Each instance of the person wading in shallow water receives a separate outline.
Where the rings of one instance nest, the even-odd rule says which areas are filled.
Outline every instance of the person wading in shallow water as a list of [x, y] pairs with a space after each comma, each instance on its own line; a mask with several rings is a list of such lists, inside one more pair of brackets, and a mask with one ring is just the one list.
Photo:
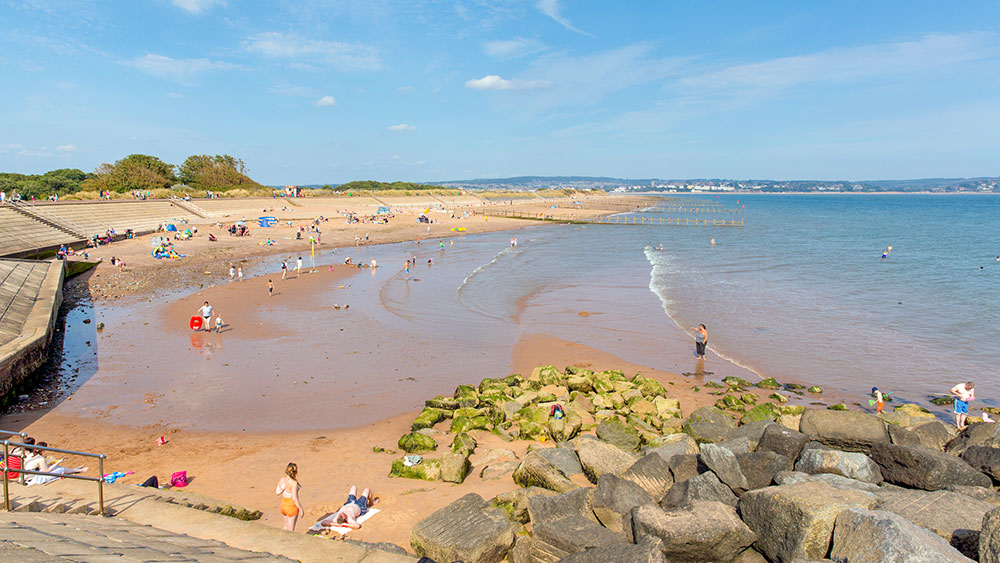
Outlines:
[[701, 323], [698, 327], [694, 328], [695, 334], [696, 351], [699, 359], [704, 360], [705, 358], [705, 352], [708, 340], [708, 332], [706, 326]]

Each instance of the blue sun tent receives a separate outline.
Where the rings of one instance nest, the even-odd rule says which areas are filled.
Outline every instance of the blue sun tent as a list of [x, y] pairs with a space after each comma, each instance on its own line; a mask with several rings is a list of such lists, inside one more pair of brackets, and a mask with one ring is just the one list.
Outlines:
[[258, 218], [258, 223], [260, 227], [268, 228], [273, 227], [277, 224], [278, 220], [272, 216], [262, 216]]

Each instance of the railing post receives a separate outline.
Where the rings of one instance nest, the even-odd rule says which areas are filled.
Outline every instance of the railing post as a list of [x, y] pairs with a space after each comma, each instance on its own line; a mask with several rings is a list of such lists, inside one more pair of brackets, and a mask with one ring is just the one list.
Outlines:
[[101, 454], [99, 458], [99, 478], [98, 482], [99, 502], [99, 510], [101, 517], [105, 516], [104, 502], [103, 487], [104, 482], [103, 463], [105, 456], [104, 454]]
[[9, 440], [4, 440], [3, 447], [4, 445], [4, 457], [3, 480], [4, 510], [9, 512], [11, 510], [8, 486], [7, 473], [10, 464], [9, 453]]

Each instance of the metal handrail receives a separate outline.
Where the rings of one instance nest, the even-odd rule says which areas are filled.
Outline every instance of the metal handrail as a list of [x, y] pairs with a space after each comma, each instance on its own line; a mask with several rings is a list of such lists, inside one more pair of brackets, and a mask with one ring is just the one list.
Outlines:
[[55, 223], [64, 229], [72, 231], [77, 236], [83, 236], [86, 238], [87, 229], [48, 210], [44, 210], [33, 202], [21, 200], [13, 204], [14, 205], [29, 209], [31, 213], [48, 221]]
[[[7, 473], [12, 472], [20, 474], [23, 481], [23, 475], [35, 475], [50, 476], [88, 481], [96, 481], [98, 485], [98, 492], [99, 512], [101, 516], [105, 516], [103, 487], [104, 481], [104, 474], [103, 465], [106, 455], [62, 449], [45, 446], [31, 445], [3, 440], [3, 449], [5, 464], [3, 475], [4, 511], [11, 511]], [[10, 446], [20, 447], [24, 449], [40, 450], [79, 456], [97, 458], [99, 462], [99, 477], [92, 477], [69, 474], [63, 474], [48, 472], [40, 472], [18, 468], [9, 468], [9, 450]], [[23, 439], [24, 433], [11, 433], [7, 434], [21, 434]], [[24, 459], [25, 455], [22, 459], [22, 465]]]

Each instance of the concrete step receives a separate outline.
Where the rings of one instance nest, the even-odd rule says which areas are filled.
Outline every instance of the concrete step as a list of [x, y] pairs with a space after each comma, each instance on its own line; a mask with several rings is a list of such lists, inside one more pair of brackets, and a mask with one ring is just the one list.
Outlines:
[[[85, 528], [78, 524], [80, 538], [91, 538], [95, 542], [104, 541], [93, 537], [103, 533], [103, 527], [140, 525], [138, 529], [144, 530], [150, 547], [154, 545], [167, 557], [167, 547], [153, 541], [158, 534], [181, 537], [170, 542], [192, 547], [221, 543], [237, 550], [281, 555], [305, 562], [321, 562], [334, 561], [376, 563], [414, 563], [415, 557], [389, 551], [377, 545], [315, 537], [299, 533], [292, 533], [224, 515], [214, 510], [227, 505], [214, 499], [186, 491], [149, 489], [128, 485], [105, 485], [105, 510], [112, 518], [88, 518], [84, 516], [97, 514], [97, 489], [94, 483], [64, 479], [44, 485], [27, 487], [12, 482], [9, 486], [14, 513], [0, 513], [4, 517], [83, 518], [85, 522], [97, 522], [98, 528]], [[45, 555], [83, 557], [80, 561], [105, 561], [90, 552], [74, 554], [45, 551], [35, 544], [17, 544], [22, 548], [39, 550]], [[239, 560], [224, 553], [225, 549], [215, 546], [210, 553], [200, 554], [196, 561]], [[79, 550], [84, 548], [63, 542], [58, 549]], [[146, 558], [150, 561], [186, 561], [190, 559]], [[5, 530], [0, 526], [0, 543], [7, 540]], [[120, 561], [126, 554], [119, 554], [120, 549], [113, 555]], [[250, 556], [240, 555], [244, 560]]]

